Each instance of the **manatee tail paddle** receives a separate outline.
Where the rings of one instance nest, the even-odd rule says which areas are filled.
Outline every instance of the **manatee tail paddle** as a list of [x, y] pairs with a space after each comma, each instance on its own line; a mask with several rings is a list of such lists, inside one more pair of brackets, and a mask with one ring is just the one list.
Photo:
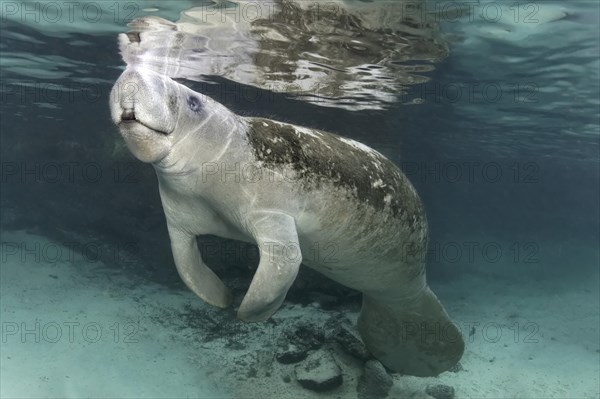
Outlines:
[[418, 296], [409, 300], [392, 302], [380, 300], [364, 293], [361, 312], [358, 321], [358, 330], [368, 350], [383, 364], [390, 369], [403, 374], [418, 376], [435, 376], [453, 367], [461, 359], [464, 349], [464, 342], [460, 331], [452, 322], [435, 294], [426, 286]]

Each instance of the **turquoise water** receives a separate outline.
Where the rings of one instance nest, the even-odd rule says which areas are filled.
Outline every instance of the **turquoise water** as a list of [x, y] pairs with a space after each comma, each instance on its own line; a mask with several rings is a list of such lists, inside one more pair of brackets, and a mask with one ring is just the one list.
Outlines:
[[[429, 282], [467, 339], [461, 370], [423, 379], [395, 374], [389, 397], [425, 397], [427, 386], [452, 385], [458, 398], [599, 397], [599, 162], [599, 22], [597, 2], [444, 3], [440, 2], [319, 2], [287, 2], [287, 13], [276, 13], [281, 2], [211, 4], [177, 0], [158, 4], [151, 2], [1, 2], [0, 40], [1, 266], [2, 344], [0, 383], [1, 397], [355, 397], [364, 362], [346, 353], [331, 335], [331, 328], [345, 323], [353, 329], [361, 296], [304, 268], [282, 307], [270, 323], [246, 324], [236, 319], [233, 310], [220, 311], [204, 304], [183, 285], [174, 266], [153, 169], [131, 157], [109, 115], [110, 90], [127, 63], [140, 64], [165, 74], [245, 115], [261, 116], [330, 131], [372, 146], [401, 167], [423, 200], [430, 228], [427, 270]], [[345, 381], [332, 391], [317, 394], [300, 386], [292, 366], [274, 360], [282, 333], [309, 322], [321, 350], [331, 350]], [[254, 247], [209, 236], [199, 239], [206, 263], [231, 286], [239, 305], [259, 259]], [[145, 15], [160, 16], [175, 26], [181, 34], [126, 23]], [[123, 45], [116, 35], [129, 31], [148, 31], [137, 50]]]

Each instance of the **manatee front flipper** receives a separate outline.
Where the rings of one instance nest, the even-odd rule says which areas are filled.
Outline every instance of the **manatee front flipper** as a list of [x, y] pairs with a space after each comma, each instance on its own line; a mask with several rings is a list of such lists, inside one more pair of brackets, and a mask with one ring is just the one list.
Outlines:
[[298, 240], [295, 221], [291, 216], [276, 212], [264, 211], [262, 212], [254, 212], [247, 216], [247, 223], [248, 229], [258, 245], [260, 256], [260, 261], [256, 272], [238, 311], [238, 317], [242, 320], [250, 322], [263, 321], [270, 317], [281, 305], [289, 289], [296, 277], [302, 260]]
[[460, 330], [452, 323], [435, 294], [426, 286], [419, 294], [410, 300], [390, 301], [383, 298], [374, 298], [365, 294], [358, 322], [358, 328], [361, 336], [368, 350], [387, 367], [399, 373], [420, 376], [435, 376], [453, 367], [461, 359], [464, 349], [464, 343]]
[[171, 226], [168, 226], [174, 260], [179, 274], [187, 286], [198, 296], [208, 304], [222, 308], [230, 306], [232, 299], [231, 293], [215, 273], [203, 262], [197, 245], [195, 236], [181, 231]]

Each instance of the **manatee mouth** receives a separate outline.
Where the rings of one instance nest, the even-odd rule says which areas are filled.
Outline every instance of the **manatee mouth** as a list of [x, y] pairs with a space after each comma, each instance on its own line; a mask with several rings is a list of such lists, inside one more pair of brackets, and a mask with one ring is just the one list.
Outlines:
[[134, 111], [130, 109], [125, 109], [127, 110], [124, 110], [121, 116], [121, 121], [136, 121], [135, 114], [135, 112]]
[[142, 126], [159, 134], [165, 135], [165, 136], [170, 134], [165, 131], [159, 130], [145, 124], [136, 117], [134, 110], [130, 109], [126, 109], [122, 112], [119, 124], [120, 126], [129, 127], [136, 124]]

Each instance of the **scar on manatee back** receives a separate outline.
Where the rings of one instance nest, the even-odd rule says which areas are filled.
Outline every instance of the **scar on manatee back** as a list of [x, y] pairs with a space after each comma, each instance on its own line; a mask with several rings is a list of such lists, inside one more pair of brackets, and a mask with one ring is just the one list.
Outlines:
[[395, 164], [374, 150], [369, 151], [350, 144], [350, 141], [334, 134], [313, 129], [308, 133], [287, 124], [278, 123], [267, 119], [255, 118], [249, 122], [247, 137], [256, 158], [266, 166], [272, 168], [291, 167], [307, 187], [318, 189], [323, 182], [329, 182], [344, 189], [362, 203], [366, 203], [379, 211], [390, 212], [393, 217], [404, 219], [409, 223], [420, 222], [421, 209], [411, 197], [416, 195], [410, 188], [410, 184]]

